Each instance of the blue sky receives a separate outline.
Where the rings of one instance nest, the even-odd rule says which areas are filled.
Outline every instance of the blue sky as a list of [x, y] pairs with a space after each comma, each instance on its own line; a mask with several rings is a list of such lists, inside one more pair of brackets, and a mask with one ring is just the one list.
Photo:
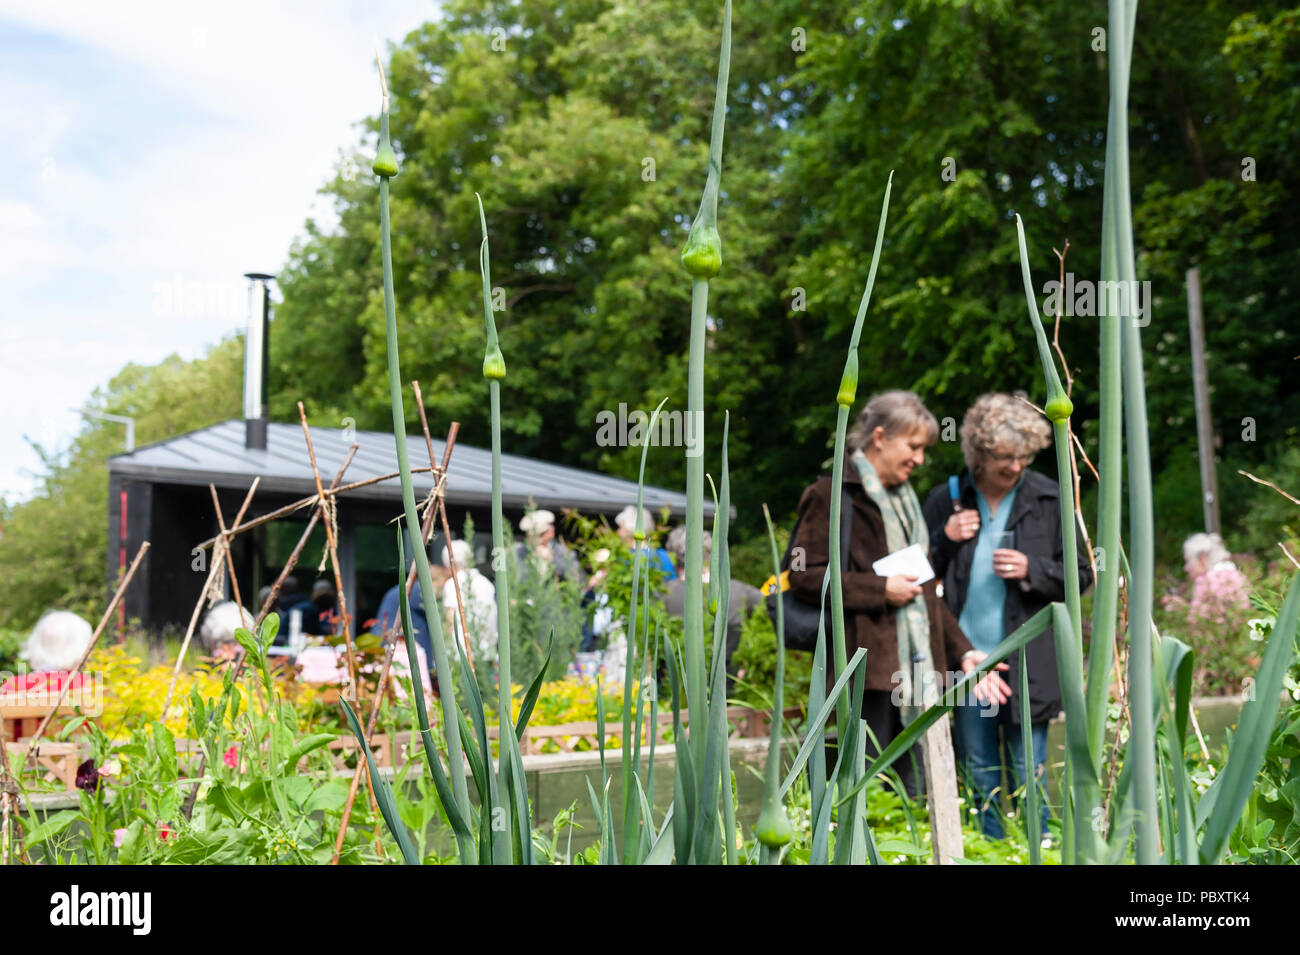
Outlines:
[[438, 13], [434, 2], [300, 3], [22, 3], [0, 0], [0, 208], [0, 494], [13, 501], [31, 495], [41, 466], [24, 435], [51, 449], [65, 449], [81, 425], [75, 409], [128, 362], [154, 363], [175, 352], [190, 359], [246, 322], [247, 271], [278, 271], [307, 218], [330, 224], [334, 216], [317, 190], [362, 136], [357, 124], [379, 108], [373, 46], [395, 41]]

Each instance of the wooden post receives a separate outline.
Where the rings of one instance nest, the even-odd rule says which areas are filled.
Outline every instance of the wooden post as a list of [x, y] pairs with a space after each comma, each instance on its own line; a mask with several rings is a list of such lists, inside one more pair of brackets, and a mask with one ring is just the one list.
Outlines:
[[1193, 267], [1186, 274], [1194, 396], [1205, 527], [1208, 533], [1220, 533], [1220, 525], [1217, 492], [1217, 478], [1214, 463], [1213, 431], [1209, 396], [1199, 272], [1199, 268]]
[[950, 731], [950, 715], [944, 714], [922, 737], [921, 744], [923, 753], [930, 821], [933, 863], [939, 865], [955, 864], [953, 860], [964, 858], [960, 812], [954, 755]]

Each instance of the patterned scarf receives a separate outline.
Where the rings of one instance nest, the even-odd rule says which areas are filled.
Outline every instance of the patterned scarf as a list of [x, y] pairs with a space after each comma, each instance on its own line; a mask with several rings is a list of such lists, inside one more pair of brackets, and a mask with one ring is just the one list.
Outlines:
[[[930, 652], [930, 623], [924, 598], [919, 596], [896, 610], [897, 639], [901, 681], [894, 698], [899, 702], [903, 725], [907, 725], [930, 703], [937, 699], [938, 685]], [[929, 542], [922, 510], [914, 490], [905, 482], [889, 489], [884, 487], [869, 459], [860, 451], [855, 451], [850, 458], [856, 467], [867, 495], [877, 506], [883, 518], [888, 552], [893, 553], [914, 544], [920, 545], [928, 554]]]

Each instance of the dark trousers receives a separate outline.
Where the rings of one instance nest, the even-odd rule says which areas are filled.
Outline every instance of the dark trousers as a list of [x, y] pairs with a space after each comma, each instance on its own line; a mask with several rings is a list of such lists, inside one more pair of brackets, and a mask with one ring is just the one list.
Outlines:
[[[862, 716], [872, 733], [867, 735], [865, 747], [868, 764], [898, 735], [902, 732], [903, 726], [899, 709], [892, 701], [892, 692], [864, 690]], [[915, 799], [924, 792], [924, 774], [922, 764], [923, 757], [919, 747], [914, 744], [893, 763], [891, 768], [897, 772], [909, 797]], [[881, 749], [877, 749], [871, 738], [873, 733]]]

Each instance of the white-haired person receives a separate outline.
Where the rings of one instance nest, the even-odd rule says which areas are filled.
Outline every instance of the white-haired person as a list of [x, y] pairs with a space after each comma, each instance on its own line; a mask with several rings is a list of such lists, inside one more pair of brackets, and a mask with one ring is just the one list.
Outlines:
[[[1036, 454], [1051, 445], [1051, 426], [1041, 414], [1012, 394], [984, 393], [966, 413], [959, 432], [966, 469], [930, 490], [924, 509], [934, 570], [943, 582], [945, 600], [973, 647], [986, 653], [1049, 603], [1065, 599], [1066, 583], [1058, 482], [1029, 468]], [[1004, 764], [1010, 764], [1018, 786], [1025, 786], [1026, 764], [1021, 727], [1019, 654], [1012, 654], [1007, 678], [1012, 698], [995, 710], [986, 705], [954, 707], [955, 740], [970, 782], [981, 800], [981, 828], [990, 839], [1003, 837], [1003, 820], [997, 800]], [[1033, 757], [1040, 788], [1046, 753], [1048, 722], [1062, 710], [1053, 633], [1050, 628], [1026, 646]], [[1076, 533], [1078, 574], [1082, 591], [1092, 584], [1092, 573], [1084, 545]], [[1042, 833], [1046, 836], [1049, 811], [1044, 792], [1040, 802]]]
[[[452, 540], [449, 547], [442, 548], [442, 563], [448, 570], [448, 577], [442, 589], [442, 605], [450, 625], [447, 631], [455, 634], [457, 640], [463, 643], [465, 639], [457, 603], [457, 585], [463, 606], [466, 626], [470, 635], [470, 644], [475, 661], [495, 661], [497, 652], [497, 610], [495, 585], [475, 567], [471, 546], [464, 540]], [[453, 558], [455, 563], [455, 579], [450, 574]]]
[[526, 541], [516, 545], [515, 552], [521, 574], [530, 562], [541, 573], [553, 573], [557, 579], [575, 583], [580, 587], [585, 586], [585, 579], [578, 560], [564, 543], [557, 538], [555, 528], [555, 514], [548, 509], [534, 509], [523, 516], [518, 527], [526, 534]]
[[252, 631], [256, 620], [247, 608], [242, 609], [233, 601], [223, 601], [213, 606], [208, 612], [200, 629], [200, 638], [203, 646], [208, 655], [218, 660], [231, 660], [236, 659], [241, 649], [235, 634], [236, 629], [241, 628]]
[[[654, 522], [649, 510], [645, 507], [641, 508], [642, 528], [645, 538], [639, 545], [649, 558], [651, 566], [656, 566], [663, 574], [666, 580], [670, 580], [677, 575], [677, 570], [669, 553], [664, 547], [651, 545], [649, 538], [655, 528]], [[638, 546], [635, 536], [637, 525], [637, 508], [633, 505], [627, 505], [615, 518], [616, 533], [626, 546], [635, 553]]]
[[61, 691], [67, 681], [73, 690], [84, 683], [82, 674], [72, 674], [91, 644], [94, 633], [89, 623], [76, 614], [68, 611], [48, 611], [40, 618], [18, 656], [29, 667], [31, 672], [8, 679], [0, 688], [0, 694]]
[[[1191, 595], [1187, 610], [1189, 622], [1205, 621], [1225, 622], [1240, 611], [1249, 608], [1249, 580], [1235, 565], [1220, 535], [1213, 533], [1196, 533], [1187, 538], [1183, 545], [1184, 567], [1191, 589]], [[1166, 607], [1171, 608], [1181, 602], [1179, 598], [1165, 600]]]

